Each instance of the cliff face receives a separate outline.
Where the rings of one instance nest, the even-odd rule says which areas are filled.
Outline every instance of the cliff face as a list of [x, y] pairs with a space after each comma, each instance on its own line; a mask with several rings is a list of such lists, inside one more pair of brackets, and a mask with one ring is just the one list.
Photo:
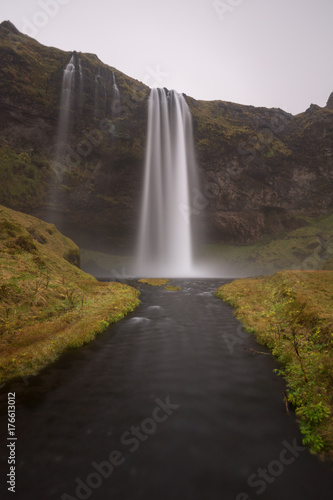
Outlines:
[[[2, 204], [51, 220], [83, 246], [103, 248], [122, 252], [134, 242], [142, 184], [149, 87], [104, 64], [93, 54], [70, 53], [43, 46], [27, 36], [19, 33], [10, 22], [0, 24], [1, 77], [0, 138], [0, 200]], [[331, 96], [325, 109], [314, 105], [302, 114], [293, 116], [279, 109], [256, 108], [221, 101], [205, 102], [186, 97], [193, 116], [194, 135], [202, 187], [192, 193], [190, 211], [205, 229], [207, 241], [245, 243], [259, 240], [263, 234], [274, 234], [306, 224], [304, 217], [333, 213], [333, 113]], [[72, 55], [76, 68], [71, 106], [68, 148], [61, 176], [55, 167], [56, 142], [63, 72]], [[121, 97], [115, 99], [114, 81]]]
[[[83, 244], [93, 243], [97, 236], [108, 246], [110, 237], [114, 246], [121, 248], [135, 232], [138, 197], [141, 188], [147, 117], [147, 101], [150, 89], [146, 86], [116, 70], [105, 65], [94, 54], [67, 53], [53, 48], [45, 47], [27, 36], [20, 34], [10, 22], [4, 22], [0, 27], [1, 75], [0, 138], [0, 199], [3, 204], [41, 217], [51, 221]], [[61, 175], [55, 166], [57, 134], [60, 107], [63, 72], [73, 54], [75, 63], [75, 74], [71, 104], [68, 142]], [[121, 97], [117, 102], [113, 99], [115, 81]], [[85, 234], [88, 241], [83, 240]]]
[[198, 158], [202, 173], [203, 190], [207, 189], [207, 224], [212, 238], [235, 242], [250, 242], [258, 240], [263, 234], [276, 234], [305, 224], [304, 217], [330, 213], [333, 209], [333, 113], [331, 109], [311, 105], [307, 111], [296, 116], [291, 115], [279, 109], [266, 109], [221, 102], [201, 102], [190, 100], [193, 115]]

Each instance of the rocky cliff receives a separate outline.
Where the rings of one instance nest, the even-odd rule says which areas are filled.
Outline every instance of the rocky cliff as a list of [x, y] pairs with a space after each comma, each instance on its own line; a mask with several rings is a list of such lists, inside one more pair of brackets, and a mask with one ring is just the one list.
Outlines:
[[332, 185], [333, 179], [333, 114], [331, 109], [312, 105], [304, 113], [294, 116], [279, 109], [267, 109], [222, 102], [197, 102], [190, 99], [194, 120], [197, 153], [203, 180], [203, 190], [207, 190], [207, 201], [208, 209], [206, 215], [211, 237], [233, 242], [255, 242], [264, 234], [274, 235], [306, 224], [305, 216], [323, 215], [333, 211]]
[[[1, 77], [0, 138], [0, 203], [27, 212], [56, 223], [64, 233], [77, 240], [82, 246], [124, 252], [133, 246], [139, 208], [143, 171], [149, 87], [104, 64], [93, 54], [71, 53], [44, 46], [18, 31], [9, 21], [0, 24]], [[248, 243], [260, 240], [264, 234], [273, 235], [308, 224], [308, 218], [333, 213], [333, 107], [331, 94], [326, 108], [311, 105], [304, 113], [294, 116], [279, 109], [258, 108], [221, 101], [205, 102], [186, 97], [193, 116], [194, 136], [201, 181], [200, 188], [192, 193], [190, 211], [205, 230], [205, 240], [213, 242]], [[60, 176], [55, 166], [57, 129], [60, 109], [61, 89], [64, 69], [73, 55], [76, 71], [71, 108], [71, 117], [66, 161]], [[114, 99], [114, 81], [120, 93], [119, 99]]]

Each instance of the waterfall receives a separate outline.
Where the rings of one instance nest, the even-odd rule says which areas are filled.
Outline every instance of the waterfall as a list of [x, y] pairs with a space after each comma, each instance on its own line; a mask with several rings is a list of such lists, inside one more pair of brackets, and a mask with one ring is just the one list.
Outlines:
[[112, 96], [112, 113], [113, 115], [117, 114], [120, 110], [120, 92], [117, 85], [116, 80], [115, 74], [116, 73], [112, 72], [113, 78], [113, 84], [112, 91], [113, 89]]
[[78, 60], [79, 72], [79, 107], [80, 111], [82, 111], [83, 103], [83, 75], [81, 59], [80, 56]]
[[75, 66], [74, 53], [70, 59], [63, 73], [59, 120], [58, 125], [56, 141], [56, 173], [59, 179], [61, 177], [63, 168], [61, 164], [64, 156], [67, 144], [70, 128], [72, 116], [72, 103], [74, 91], [75, 79]]
[[96, 119], [99, 115], [99, 87], [100, 83], [99, 81], [101, 77], [100, 76], [100, 68], [98, 72], [98, 73], [95, 77], [95, 101], [94, 112], [94, 116]]
[[192, 122], [191, 114], [184, 97], [176, 92], [153, 88], [150, 95], [148, 107], [148, 129], [143, 192], [139, 230], [137, 267], [136, 274], [143, 276], [192, 276], [194, 271], [193, 259], [191, 219], [184, 215], [184, 208], [190, 207], [190, 189], [196, 178], [196, 167], [193, 143]]
[[115, 74], [116, 73], [112, 72], [113, 78], [113, 91], [114, 99], [119, 99], [120, 95], [120, 94], [116, 81]]

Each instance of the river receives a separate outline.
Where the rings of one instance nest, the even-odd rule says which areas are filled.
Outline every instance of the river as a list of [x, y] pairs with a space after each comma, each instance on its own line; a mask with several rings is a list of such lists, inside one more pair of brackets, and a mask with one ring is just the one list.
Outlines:
[[1, 389], [1, 436], [7, 436], [7, 393], [16, 393], [16, 495], [4, 489], [8, 468], [4, 440], [1, 451], [1, 498], [14, 498], [18, 500], [70, 500], [77, 499], [106, 500], [110, 499], [129, 500], [331, 500], [333, 496], [332, 466], [322, 463], [301, 445], [301, 436], [294, 416], [287, 414], [283, 396], [286, 384], [272, 371], [279, 366], [266, 349], [258, 345], [252, 335], [245, 333], [233, 315], [232, 308], [215, 297], [213, 292], [227, 280], [216, 279], [172, 280], [181, 287], [181, 291], [168, 291], [161, 287], [141, 286], [141, 304], [130, 316], [114, 325], [90, 344], [67, 353], [58, 361], [35, 377], [30, 377]]

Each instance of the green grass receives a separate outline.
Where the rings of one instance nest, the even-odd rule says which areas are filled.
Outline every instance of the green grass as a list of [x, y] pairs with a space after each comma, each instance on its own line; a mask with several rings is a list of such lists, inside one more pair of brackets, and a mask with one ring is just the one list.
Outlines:
[[81, 268], [96, 276], [114, 276], [117, 278], [121, 278], [130, 267], [131, 262], [131, 258], [126, 256], [109, 254], [80, 248], [81, 262]]
[[286, 269], [312, 270], [333, 269], [333, 214], [320, 218], [304, 218], [305, 226], [285, 233], [276, 237], [268, 236], [263, 237], [261, 241], [251, 245], [235, 245], [213, 244], [204, 246], [201, 251], [202, 256], [217, 262], [224, 262], [237, 275], [250, 275], [267, 274]]
[[228, 302], [236, 309], [235, 314], [244, 324], [247, 330], [254, 333], [259, 343], [267, 345], [282, 364], [282, 368], [276, 371], [287, 381], [288, 400], [293, 406], [299, 419], [304, 444], [308, 445], [312, 452], [321, 454], [333, 458], [333, 280], [333, 271], [281, 271], [269, 277], [240, 279], [218, 289], [215, 295]]
[[0, 184], [0, 195], [2, 202], [8, 205], [14, 205], [19, 208], [34, 208], [39, 205], [45, 196], [47, 188], [47, 183], [50, 173], [50, 167], [49, 162], [41, 152], [25, 152], [24, 149], [15, 152], [7, 145], [0, 147], [0, 178], [2, 181]]
[[30, 216], [0, 206], [0, 384], [17, 377], [35, 374], [44, 367], [58, 358], [66, 349], [80, 346], [92, 340], [98, 334], [133, 310], [139, 303], [137, 290], [121, 283], [101, 283], [71, 263], [80, 263], [79, 249], [73, 242], [61, 234], [52, 224], [48, 224]]

